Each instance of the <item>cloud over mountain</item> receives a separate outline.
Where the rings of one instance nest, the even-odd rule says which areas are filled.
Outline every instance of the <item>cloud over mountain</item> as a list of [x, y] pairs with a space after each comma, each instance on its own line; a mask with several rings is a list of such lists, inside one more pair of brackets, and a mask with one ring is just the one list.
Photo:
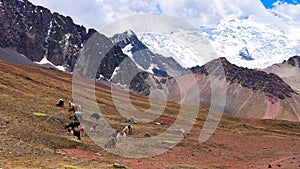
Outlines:
[[296, 5], [295, 4], [281, 3], [276, 3], [273, 5], [275, 5], [273, 9], [271, 10], [274, 11], [275, 11], [284, 15], [287, 17], [288, 17], [298, 23], [300, 23], [300, 4]]
[[[235, 0], [224, 1], [212, 0], [175, 0], [177, 1], [169, 0], [127, 0], [121, 1], [99, 0], [76, 0], [72, 1], [64, 0], [30, 0], [35, 4], [46, 6], [52, 10], [63, 14], [72, 16], [77, 23], [92, 27], [99, 29], [109, 23], [121, 18], [135, 14], [144, 13], [161, 13], [176, 16], [189, 22], [198, 27], [202, 25], [213, 25], [217, 23], [225, 17], [229, 16], [244, 17], [242, 16], [254, 15], [260, 17], [265, 17], [271, 14], [268, 11], [259, 0], [245, 0], [241, 1]], [[283, 3], [277, 3], [273, 10], [275, 10], [293, 19], [298, 22], [300, 21], [299, 9], [299, 5], [291, 5]]]

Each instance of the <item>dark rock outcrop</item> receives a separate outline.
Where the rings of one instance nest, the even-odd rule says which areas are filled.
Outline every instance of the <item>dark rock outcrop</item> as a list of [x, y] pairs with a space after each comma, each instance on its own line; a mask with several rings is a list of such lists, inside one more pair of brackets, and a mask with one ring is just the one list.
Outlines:
[[46, 53], [45, 45], [46, 47], [46, 39], [49, 28], [49, 24], [52, 20], [52, 16], [51, 12], [47, 9], [39, 6], [35, 6], [26, 0], [22, 1], [14, 0], [1, 0], [2, 4], [0, 7], [0, 43], [0, 47], [5, 48], [13, 48], [19, 53], [24, 55], [33, 61], [40, 61]]
[[81, 53], [82, 57], [79, 58], [77, 62], [75, 71], [73, 73], [80, 76], [91, 80], [96, 79], [99, 81], [103, 80], [108, 81], [114, 84], [119, 84], [128, 88], [133, 91], [139, 93], [146, 95], [149, 95], [151, 86], [146, 83], [146, 79], [149, 77], [149, 73], [139, 69], [136, 65], [128, 56], [124, 54], [119, 46], [113, 44], [111, 40], [105, 36], [97, 32], [95, 32], [88, 40], [83, 47]]
[[[73, 22], [72, 18], [55, 13], [51, 13], [51, 11], [43, 7], [34, 5], [27, 0], [1, 0], [0, 9], [0, 48], [12, 50], [26, 57], [33, 62], [38, 62], [45, 58], [51, 63], [57, 66], [63, 66], [67, 72], [74, 72], [88, 79], [98, 79], [103, 76], [106, 81], [118, 84], [125, 85], [133, 91], [147, 95], [150, 93], [150, 85], [144, 81], [149, 77], [149, 73], [143, 70], [139, 69], [135, 62], [137, 62], [144, 66], [150, 66], [152, 53], [136, 36], [132, 31], [128, 31], [123, 34], [114, 35], [115, 44], [108, 38], [93, 29], [86, 30], [84, 26], [77, 25]], [[122, 52], [122, 48], [131, 43], [133, 45], [132, 52], [138, 54], [135, 61]], [[163, 62], [171, 62], [170, 67], [178, 66], [179, 64], [170, 58], [165, 58], [162, 56], [154, 55], [158, 58], [156, 63], [161, 66]], [[155, 73], [161, 76], [168, 76], [167, 72], [155, 68]], [[91, 38], [95, 38], [88, 45], [84, 48], [86, 44]], [[101, 46], [95, 46], [91, 43], [96, 41]], [[103, 56], [98, 52], [103, 52]], [[146, 50], [146, 53], [140, 52]], [[78, 58], [83, 55], [84, 57]], [[148, 61], [143, 61], [145, 59]]]
[[74, 24], [72, 19], [61, 15], [57, 13], [51, 13], [51, 11], [43, 7], [34, 5], [27, 0], [2, 0], [0, 8], [1, 12], [0, 13], [0, 47], [5, 48], [11, 48], [24, 55], [33, 62], [37, 62], [45, 57], [56, 66], [61, 65], [66, 67], [68, 71], [72, 71], [78, 57], [82, 44], [87, 38], [87, 33], [85, 27]]
[[87, 33], [85, 27], [74, 24], [72, 19], [69, 17], [65, 17], [54, 12], [51, 22], [49, 24], [48, 36], [46, 39], [46, 44], [47, 54], [46, 52], [47, 59], [55, 65], [65, 65], [69, 67], [69, 71], [73, 71], [76, 62], [79, 55], [79, 52], [85, 39]]
[[283, 62], [283, 64], [286, 62], [291, 65], [294, 66], [298, 66], [299, 69], [300, 67], [300, 56], [294, 56], [288, 59], [288, 60]]

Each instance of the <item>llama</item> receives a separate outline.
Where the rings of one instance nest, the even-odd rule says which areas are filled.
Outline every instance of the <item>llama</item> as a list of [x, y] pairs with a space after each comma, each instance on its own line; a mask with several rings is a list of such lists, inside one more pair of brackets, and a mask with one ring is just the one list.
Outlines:
[[111, 136], [107, 141], [105, 145], [105, 148], [116, 148], [116, 138]]
[[71, 101], [69, 101], [69, 112], [75, 112], [73, 113], [80, 112], [81, 112], [82, 108], [81, 105], [77, 105]]

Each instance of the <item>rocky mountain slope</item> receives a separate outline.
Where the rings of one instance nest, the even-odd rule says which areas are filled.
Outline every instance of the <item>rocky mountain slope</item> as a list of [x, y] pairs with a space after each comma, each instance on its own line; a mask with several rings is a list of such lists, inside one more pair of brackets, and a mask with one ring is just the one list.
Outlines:
[[146, 70], [150, 72], [156, 76], [168, 77], [169, 76], [174, 77], [179, 76], [186, 72], [186, 71], [179, 63], [175, 61], [173, 57], [166, 57], [159, 54], [156, 54], [151, 51], [144, 43], [140, 41], [133, 31], [129, 30], [121, 34], [117, 34], [112, 37], [113, 42], [118, 46], [122, 48], [123, 52], [133, 59], [136, 64], [143, 70]]
[[16, 0], [1, 0], [0, 13], [0, 18], [1, 22], [0, 26], [1, 34], [0, 47], [5, 48], [10, 48], [15, 49], [18, 53], [22, 54], [34, 62], [38, 62], [45, 58], [56, 66], [63, 66], [68, 71], [72, 71], [76, 62], [80, 50], [84, 41], [87, 40], [92, 31], [91, 29], [88, 33], [85, 27], [74, 24], [71, 18], [63, 16], [57, 13], [53, 13], [44, 7], [36, 6], [26, 0], [22, 1]]
[[[36, 6], [26, 0], [22, 1], [16, 0], [2, 0], [0, 8], [1, 11], [0, 16], [1, 23], [0, 28], [2, 35], [0, 46], [2, 48], [10, 48], [23, 55], [32, 61], [40, 63], [44, 59], [55, 66], [59, 66], [69, 72], [73, 72], [76, 63], [85, 42], [97, 31], [89, 28], [88, 32], [85, 27], [75, 24], [71, 18], [63, 16], [57, 13], [53, 13], [44, 7]], [[146, 47], [137, 37], [132, 31], [128, 31], [121, 34], [117, 34], [111, 38], [116, 46], [110, 44], [113, 49], [109, 52], [113, 52], [114, 57], [110, 57], [111, 63], [107, 62], [105, 67], [100, 72], [105, 78], [110, 79], [115, 69], [122, 60], [126, 57], [125, 54], [129, 56], [141, 70], [147, 71], [153, 74], [166, 77], [169, 74], [173, 76], [182, 74], [185, 70], [172, 58], [166, 58], [160, 55], [155, 54]], [[101, 74], [97, 74], [98, 78]], [[130, 45], [133, 46], [129, 49]], [[120, 47], [124, 52], [119, 49]], [[112, 54], [107, 54], [111, 56]]]
[[[176, 75], [181, 74], [185, 71], [174, 59], [160, 56], [153, 53], [143, 44], [136, 37], [133, 32], [115, 35], [112, 40], [93, 29], [86, 30], [84, 26], [76, 25], [70, 17], [66, 17], [56, 13], [52, 13], [47, 9], [43, 7], [33, 5], [27, 0], [1, 0], [0, 11], [0, 27], [1, 35], [0, 46], [4, 51], [1, 57], [5, 60], [13, 60], [8, 53], [12, 50], [28, 58], [29, 60], [38, 64], [46, 64], [64, 71], [73, 72], [80, 56], [86, 57], [79, 52], [93, 46], [93, 51], [89, 50], [88, 55], [95, 55], [92, 57], [82, 58], [82, 62], [77, 67], [77, 72], [86, 72], [83, 77], [88, 78], [92, 77], [98, 79], [104, 80], [110, 83], [119, 84], [133, 91], [147, 95], [150, 93], [150, 88], [157, 88], [152, 86], [152, 82], [157, 82], [154, 76], [150, 76], [150, 73], [160, 76]], [[93, 36], [101, 45], [104, 41], [111, 49], [107, 50], [104, 57], [94, 52], [105, 46], [94, 46], [90, 42], [85, 49], [84, 46], [89, 40]], [[134, 46], [130, 52], [123, 49], [130, 44]], [[95, 72], [87, 72], [92, 66]], [[149, 78], [151, 82], [148, 84], [144, 81]]]
[[290, 58], [289, 59], [282, 62], [283, 63], [275, 64], [263, 70], [270, 73], [274, 73], [278, 75], [288, 84], [295, 90], [300, 91], [300, 81], [299, 77], [300, 73], [300, 58], [299, 56], [295, 56]]
[[[193, 70], [196, 78], [196, 82], [187, 82], [186, 76], [179, 77], [177, 80], [179, 84], [194, 83], [193, 85], [188, 85], [183, 92], [192, 95], [194, 91], [190, 91], [191, 86], [195, 85], [198, 86], [200, 98], [200, 105], [204, 107], [210, 107], [211, 105], [212, 99], [217, 102], [218, 98], [212, 98], [212, 85], [216, 86], [217, 92], [223, 92], [221, 96], [227, 99], [226, 100], [224, 111], [229, 114], [251, 118], [277, 119], [281, 119], [295, 121], [300, 121], [300, 109], [299, 105], [300, 101], [300, 97], [298, 92], [294, 90], [278, 76], [274, 74], [247, 68], [239, 67], [229, 62], [224, 58], [219, 58], [221, 59], [214, 60], [201, 67], [194, 68]], [[179, 91], [173, 93], [173, 98], [178, 98]]]

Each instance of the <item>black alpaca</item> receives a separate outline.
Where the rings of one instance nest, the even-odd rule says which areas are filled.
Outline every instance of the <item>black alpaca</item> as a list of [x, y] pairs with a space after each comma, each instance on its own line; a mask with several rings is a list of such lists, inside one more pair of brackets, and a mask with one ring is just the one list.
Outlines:
[[63, 107], [64, 105], [64, 100], [63, 99], [59, 99], [56, 105], [56, 106]]
[[65, 129], [71, 128], [73, 131], [75, 127], [78, 128], [80, 124], [80, 122], [78, 121], [74, 121], [72, 122], [66, 126], [65, 125]]
[[74, 133], [72, 134], [78, 138], [79, 141], [80, 139], [81, 141], [80, 130], [76, 130], [74, 129], [70, 132]]

